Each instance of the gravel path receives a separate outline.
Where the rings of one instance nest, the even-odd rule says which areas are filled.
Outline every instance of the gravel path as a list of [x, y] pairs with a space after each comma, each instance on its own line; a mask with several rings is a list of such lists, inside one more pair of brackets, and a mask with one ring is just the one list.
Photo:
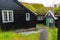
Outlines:
[[48, 32], [47, 28], [44, 28], [42, 32], [41, 31], [40, 39], [38, 40], [47, 40], [48, 36]]
[[20, 32], [17, 34], [22, 34], [27, 35], [35, 33], [40, 33], [44, 30], [42, 29], [41, 29], [37, 31], [30, 31], [24, 32]]
[[40, 32], [40, 39], [38, 40], [47, 40], [48, 36], [48, 31], [46, 27], [45, 27], [41, 29], [40, 29], [37, 31], [29, 31], [23, 32], [17, 31], [19, 35], [20, 34], [29, 35], [29, 34], [36, 33]]

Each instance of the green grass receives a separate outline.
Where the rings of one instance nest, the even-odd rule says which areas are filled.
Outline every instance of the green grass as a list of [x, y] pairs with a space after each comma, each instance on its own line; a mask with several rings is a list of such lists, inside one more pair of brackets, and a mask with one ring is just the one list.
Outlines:
[[[0, 40], [11, 40], [16, 38], [17, 36], [19, 39], [20, 36], [19, 35], [12, 32], [0, 32]], [[21, 36], [22, 36], [22, 35], [21, 34]]]
[[58, 29], [54, 27], [55, 28], [49, 28], [48, 31], [48, 40], [57, 40], [58, 30]]
[[41, 24], [36, 24], [36, 28], [43, 27], [45, 27], [45, 25]]
[[[39, 40], [40, 36], [40, 35], [39, 31], [38, 33], [27, 34], [29, 35], [22, 34], [18, 34], [10, 31], [8, 32], [0, 32], [0, 40]], [[48, 30], [48, 40], [57, 40], [58, 30], [56, 27], [50, 28], [47, 27]], [[44, 27], [45, 26], [46, 27], [45, 25], [41, 24], [37, 24], [37, 27]], [[36, 32], [37, 32], [37, 31], [36, 30]]]
[[[48, 31], [48, 40], [57, 40], [58, 30], [58, 28], [54, 27], [48, 28], [50, 27], [47, 27]], [[36, 28], [43, 27], [41, 28], [46, 27], [45, 25], [41, 24], [40, 24], [35, 25], [38, 27]]]
[[30, 34], [29, 35], [19, 34], [12, 32], [0, 32], [0, 40], [38, 40], [40, 35], [40, 33]]
[[27, 35], [25, 37], [29, 38], [27, 39], [30, 40], [39, 40], [40, 34], [40, 33], [35, 34], [37, 33], [33, 34]]

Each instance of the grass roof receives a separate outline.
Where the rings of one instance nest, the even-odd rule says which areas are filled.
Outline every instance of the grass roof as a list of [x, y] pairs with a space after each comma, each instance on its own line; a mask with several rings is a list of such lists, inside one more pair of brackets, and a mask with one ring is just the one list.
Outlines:
[[39, 15], [44, 15], [49, 11], [47, 10], [52, 10], [54, 8], [50, 7], [44, 7], [44, 5], [35, 3], [28, 3], [22, 2], [23, 5], [27, 8], [33, 12], [38, 14]]

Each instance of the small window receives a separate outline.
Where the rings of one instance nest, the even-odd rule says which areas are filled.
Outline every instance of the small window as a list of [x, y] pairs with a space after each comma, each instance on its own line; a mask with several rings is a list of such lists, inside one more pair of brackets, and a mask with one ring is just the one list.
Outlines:
[[30, 21], [30, 13], [26, 13], [26, 21]]
[[11, 10], [2, 10], [2, 22], [4, 23], [13, 22], [13, 11]]
[[53, 19], [50, 18], [50, 23], [53, 23]]
[[43, 20], [43, 16], [39, 16], [38, 15], [37, 20]]
[[50, 12], [48, 12], [48, 16], [50, 16]]

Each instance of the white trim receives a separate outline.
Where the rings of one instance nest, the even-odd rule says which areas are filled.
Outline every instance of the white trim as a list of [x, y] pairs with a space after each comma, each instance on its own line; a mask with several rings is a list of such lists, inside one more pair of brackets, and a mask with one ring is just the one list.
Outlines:
[[54, 19], [58, 19], [58, 18], [54, 16], [54, 11], [53, 13], [50, 9], [46, 14], [44, 18], [47, 16], [49, 12], [50, 12], [50, 13], [53, 17]]
[[14, 21], [14, 17], [13, 12], [12, 10], [12, 23]]
[[2, 22], [4, 22], [4, 15], [2, 10]]
[[9, 11], [7, 11], [7, 17], [9, 23]]
[[5, 17], [4, 19], [4, 12], [3, 14], [4, 11], [7, 12], [6, 10], [2, 10], [2, 22], [5, 23], [8, 21], [4, 21]]

